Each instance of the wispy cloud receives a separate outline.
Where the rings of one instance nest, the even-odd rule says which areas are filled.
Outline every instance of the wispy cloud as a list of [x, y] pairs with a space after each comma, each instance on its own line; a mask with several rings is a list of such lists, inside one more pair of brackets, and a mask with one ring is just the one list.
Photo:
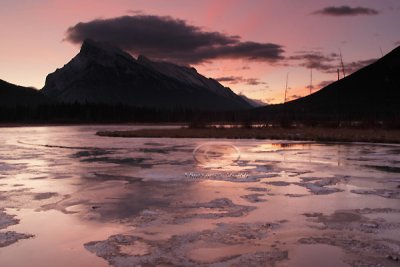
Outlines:
[[344, 6], [337, 6], [339, 7], [332, 6], [321, 9], [314, 12], [312, 14], [322, 15], [335, 16], [347, 16], [368, 15], [376, 15], [380, 12], [376, 10], [371, 8], [361, 7], [353, 7], [342, 5]]
[[335, 81], [331, 80], [328, 80], [326, 81], [322, 81], [318, 83], [317, 87], [322, 88], [323, 88], [329, 85]]
[[288, 101], [293, 100], [303, 97], [301, 95], [293, 94], [295, 95], [290, 95], [287, 100], [290, 100]]
[[[338, 68], [341, 69], [340, 62], [340, 54], [334, 53], [324, 54], [318, 51], [301, 51], [303, 52], [298, 52], [294, 55], [287, 57], [288, 61], [297, 62], [297, 65], [300, 66], [311, 69], [311, 68], [320, 71], [324, 73], [336, 73]], [[376, 61], [376, 57], [371, 59], [361, 60], [349, 62], [344, 62], [345, 71], [348, 75]]]
[[254, 86], [259, 85], [266, 84], [266, 83], [256, 78], [244, 78], [241, 76], [224, 76], [226, 77], [221, 77], [214, 79], [220, 82], [225, 82], [229, 84], [236, 84], [240, 83]]
[[144, 14], [145, 13], [141, 10], [128, 9], [126, 12], [129, 14], [138, 15]]
[[109, 19], [98, 19], [87, 22], [81, 22], [69, 28], [66, 33], [66, 40], [73, 43], [80, 44], [87, 38], [99, 41], [110, 43], [136, 55], [141, 54], [148, 56], [155, 59], [171, 61], [179, 63], [190, 64], [200, 63], [217, 59], [240, 59], [269, 62], [274, 62], [283, 59], [284, 50], [282, 45], [271, 43], [262, 43], [250, 41], [242, 41], [240, 36], [226, 34], [219, 32], [207, 31], [197, 26], [188, 24], [186, 21], [166, 16], [143, 15], [139, 14], [138, 15], [118, 17]]
[[315, 69], [324, 72], [329, 73], [333, 71], [336, 71], [338, 59], [339, 55], [335, 53], [326, 54], [326, 55], [320, 52], [314, 51], [301, 51], [303, 52], [298, 52], [294, 55], [287, 58], [290, 61], [294, 61], [299, 62], [298, 65], [311, 69]]
[[373, 58], [373, 59], [362, 60], [356, 61], [351, 62], [346, 64], [346, 68], [348, 73], [352, 73], [360, 69], [373, 63], [377, 61], [377, 58]]

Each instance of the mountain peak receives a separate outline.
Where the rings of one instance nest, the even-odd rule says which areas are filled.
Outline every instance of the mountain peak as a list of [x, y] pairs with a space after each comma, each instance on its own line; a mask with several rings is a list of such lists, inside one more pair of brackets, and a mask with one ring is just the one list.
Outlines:
[[48, 75], [42, 93], [64, 103], [101, 103], [159, 107], [185, 107], [214, 110], [250, 108], [250, 105], [227, 88], [214, 81], [210, 80], [199, 74], [193, 69], [176, 65], [172, 63], [153, 61], [142, 55], [135, 59], [127, 53], [107, 43], [100, 42], [87, 39], [82, 44], [79, 54], [63, 67]]
[[82, 44], [80, 51], [80, 54], [97, 60], [106, 59], [112, 58], [116, 56], [121, 56], [125, 58], [130, 60], [134, 60], [132, 56], [131, 55], [116, 47], [108, 43], [95, 41], [90, 39], [85, 39]]

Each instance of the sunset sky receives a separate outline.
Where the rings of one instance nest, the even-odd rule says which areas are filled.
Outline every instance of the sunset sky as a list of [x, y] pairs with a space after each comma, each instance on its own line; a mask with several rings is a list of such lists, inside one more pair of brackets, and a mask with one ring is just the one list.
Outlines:
[[20, 85], [42, 88], [47, 74], [60, 68], [79, 52], [81, 41], [86, 37], [112, 43], [128, 51], [136, 58], [139, 53], [153, 59], [166, 60], [193, 66], [203, 75], [214, 78], [238, 93], [242, 92], [249, 97], [271, 103], [282, 103], [287, 73], [289, 73], [289, 97], [293, 99], [308, 94], [311, 68], [313, 69], [313, 90], [319, 90], [323, 84], [337, 79], [337, 69], [340, 63], [339, 50], [342, 53], [346, 74], [370, 63], [400, 45], [400, 0], [356, 0], [352, 1], [328, 0], [122, 0], [102, 0], [0, 0], [0, 32], [1, 38], [0, 61], [0, 79]]

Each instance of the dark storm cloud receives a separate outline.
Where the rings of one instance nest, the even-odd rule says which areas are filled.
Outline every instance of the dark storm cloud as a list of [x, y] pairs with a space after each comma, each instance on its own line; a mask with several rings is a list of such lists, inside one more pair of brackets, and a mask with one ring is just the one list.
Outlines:
[[219, 82], [225, 82], [231, 84], [236, 84], [241, 83], [254, 86], [259, 85], [265, 84], [267, 83], [263, 82], [256, 78], [244, 78], [241, 76], [227, 76], [225, 77], [221, 77], [214, 79], [217, 80]]
[[218, 58], [237, 59], [243, 59], [272, 62], [282, 59], [282, 55], [284, 51], [281, 45], [269, 43], [245, 42], [241, 41], [239, 36], [234, 36], [223, 33], [210, 31], [206, 31], [199, 27], [188, 24], [186, 21], [170, 17], [166, 17], [147, 15], [135, 15], [133, 16], [125, 16], [108, 19], [99, 19], [87, 22], [81, 22], [71, 27], [67, 30], [65, 39], [73, 43], [80, 44], [84, 39], [89, 38], [97, 41], [108, 42], [134, 54], [143, 54], [155, 59], [172, 61], [182, 63], [198, 63]]
[[89, 38], [99, 41], [114, 43], [122, 48], [134, 50], [139, 49], [153, 49], [154, 47], [165, 52], [193, 49], [214, 45], [224, 45], [233, 44], [238, 42], [238, 36], [229, 36], [216, 32], [204, 32], [198, 27], [187, 25], [185, 21], [167, 17], [163, 17], [143, 15], [126, 16], [109, 19], [99, 19], [83, 23], [79, 23], [67, 30], [67, 40], [76, 43], [81, 43], [84, 39]]
[[327, 7], [317, 11], [313, 12], [313, 14], [325, 15], [334, 16], [347, 16], [366, 15], [376, 15], [380, 13], [377, 10], [369, 8], [363, 7], [359, 7], [341, 6], [337, 7], [331, 6], [332, 7]]

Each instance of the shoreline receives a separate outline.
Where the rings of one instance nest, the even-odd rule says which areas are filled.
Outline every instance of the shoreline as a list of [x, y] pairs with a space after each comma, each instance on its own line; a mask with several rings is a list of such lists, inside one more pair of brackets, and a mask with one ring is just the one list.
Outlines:
[[181, 123], [151, 123], [147, 122], [139, 123], [124, 123], [108, 122], [110, 123], [104, 122], [98, 122], [86, 123], [82, 122], [84, 123], [0, 123], [0, 128], [7, 128], [28, 127], [53, 127], [74, 126], [100, 126], [104, 125], [105, 126], [183, 126], [187, 124]]
[[354, 142], [377, 143], [385, 143], [400, 144], [400, 130], [366, 129], [336, 128], [255, 128], [251, 129], [237, 128], [203, 128], [199, 129], [182, 128], [178, 129], [143, 129], [128, 131], [99, 131], [95, 134], [99, 136], [110, 137], [135, 138], [206, 138], [229, 139], [264, 139], [279, 140], [302, 141], [329, 142]]

